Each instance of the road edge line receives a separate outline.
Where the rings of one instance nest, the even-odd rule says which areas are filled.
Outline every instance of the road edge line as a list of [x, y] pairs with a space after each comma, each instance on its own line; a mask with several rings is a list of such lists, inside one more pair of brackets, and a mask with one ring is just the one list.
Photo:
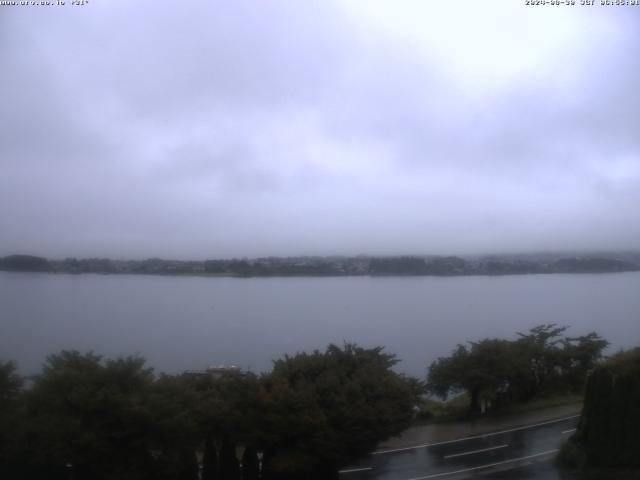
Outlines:
[[472, 436], [427, 444], [422, 444], [414, 446], [404, 447], [393, 449], [382, 450], [371, 452], [371, 455], [380, 455], [429, 447], [442, 445], [492, 436], [518, 431], [524, 430], [550, 424], [563, 422], [564, 421], [579, 417], [582, 415], [576, 414], [565, 418], [547, 421], [500, 431], [474, 435]]

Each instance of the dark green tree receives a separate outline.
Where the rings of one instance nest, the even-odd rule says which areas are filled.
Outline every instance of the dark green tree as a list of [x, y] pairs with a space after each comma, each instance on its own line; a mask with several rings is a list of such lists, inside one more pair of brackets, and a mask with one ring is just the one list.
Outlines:
[[259, 463], [257, 453], [257, 449], [252, 445], [248, 445], [245, 449], [243, 453], [242, 460], [242, 480], [259, 480]]
[[153, 419], [153, 435], [151, 441], [151, 447], [158, 457], [157, 477], [165, 479], [186, 478], [192, 475], [195, 467], [197, 472], [197, 461], [195, 461], [195, 452], [202, 442], [201, 429], [197, 422], [196, 414], [200, 400], [198, 395], [191, 386], [190, 379], [184, 375], [176, 376], [163, 374], [155, 381], [150, 390], [147, 403]]
[[236, 456], [236, 445], [227, 437], [222, 440], [220, 455], [220, 478], [223, 480], [240, 480], [240, 467], [238, 459]]
[[202, 468], [202, 480], [219, 480], [219, 474], [218, 457], [212, 433], [206, 436], [203, 453]]
[[476, 414], [481, 413], [483, 406], [500, 401], [501, 397], [508, 395], [510, 380], [514, 373], [514, 364], [510, 362], [513, 353], [511, 344], [507, 340], [493, 339], [486, 339], [479, 342], [470, 342], [470, 347], [459, 344], [450, 357], [441, 357], [430, 365], [428, 376], [428, 388], [431, 393], [445, 399], [450, 395], [454, 395], [464, 392], [468, 393], [470, 399], [469, 414]]
[[568, 327], [558, 327], [554, 324], [545, 324], [534, 327], [527, 334], [519, 333], [519, 338], [515, 340], [488, 339], [457, 346], [450, 356], [440, 358], [430, 365], [428, 376], [428, 389], [431, 393], [444, 399], [466, 391], [470, 399], [469, 413], [477, 414], [490, 404], [497, 407], [516, 401], [527, 401], [537, 396], [550, 393], [579, 391], [589, 370], [596, 365], [608, 343], [595, 333], [573, 338], [561, 336]]
[[155, 473], [153, 478], [164, 480], [197, 480], [198, 476], [198, 468], [195, 453], [192, 449], [187, 447], [182, 449], [178, 448], [169, 450], [164, 450], [160, 453], [155, 465]]
[[562, 343], [564, 355], [564, 363], [563, 367], [565, 374], [563, 380], [566, 381], [572, 390], [577, 391], [581, 390], [587, 375], [598, 363], [602, 358], [603, 351], [607, 348], [609, 342], [600, 337], [597, 333], [592, 332], [586, 335], [577, 337], [565, 338]]
[[47, 478], [57, 478], [72, 469], [77, 480], [118, 478], [127, 479], [137, 479], [148, 478], [152, 464], [149, 448], [149, 435], [151, 431], [151, 416], [146, 407], [146, 395], [153, 378], [152, 371], [144, 366], [145, 360], [136, 356], [103, 362], [99, 356], [71, 351], [64, 351], [48, 358], [41, 375], [36, 378], [27, 398], [27, 414], [30, 425], [32, 465]]
[[198, 464], [196, 455], [195, 451], [191, 448], [186, 448], [180, 450], [180, 470], [178, 475], [177, 480], [198, 480], [199, 477], [198, 472]]
[[3, 411], [8, 406], [15, 402], [20, 394], [23, 386], [23, 379], [17, 373], [15, 362], [10, 361], [6, 362], [0, 362], [0, 405]]
[[[191, 378], [188, 387], [196, 396], [196, 406], [194, 410], [194, 418], [197, 424], [201, 437], [217, 444], [222, 445], [223, 441], [240, 445], [256, 444], [262, 436], [261, 429], [261, 420], [264, 414], [263, 409], [263, 389], [257, 377], [251, 373], [231, 372], [220, 376], [204, 375], [198, 375]], [[223, 459], [219, 456], [220, 465]]]
[[22, 449], [25, 442], [23, 409], [21, 407], [23, 396], [23, 379], [17, 373], [15, 364], [11, 362], [0, 362], [0, 478], [7, 479], [19, 478], [22, 471], [21, 466], [24, 462], [23, 454], [25, 453]]
[[531, 328], [527, 334], [518, 332], [519, 339], [515, 342], [519, 362], [524, 361], [528, 363], [528, 374], [521, 378], [518, 387], [520, 395], [525, 400], [531, 399], [548, 388], [557, 389], [561, 385], [559, 378], [564, 363], [565, 355], [561, 346], [563, 342], [562, 334], [567, 330], [567, 326], [559, 327], [555, 324], [544, 324]]
[[616, 355], [603, 364], [597, 366], [589, 376], [586, 384], [583, 410], [576, 433], [563, 450], [573, 450], [572, 459], [589, 467], [624, 469], [624, 471], [604, 471], [590, 478], [636, 478], [640, 471], [640, 347]]
[[264, 428], [265, 466], [271, 478], [335, 478], [340, 467], [370, 452], [382, 440], [398, 433], [409, 425], [413, 415], [413, 408], [418, 402], [417, 384], [390, 370], [398, 362], [394, 355], [384, 353], [382, 347], [367, 349], [346, 343], [343, 348], [331, 344], [325, 352], [301, 353], [275, 361], [272, 373], [264, 379], [266, 394], [266, 423]]

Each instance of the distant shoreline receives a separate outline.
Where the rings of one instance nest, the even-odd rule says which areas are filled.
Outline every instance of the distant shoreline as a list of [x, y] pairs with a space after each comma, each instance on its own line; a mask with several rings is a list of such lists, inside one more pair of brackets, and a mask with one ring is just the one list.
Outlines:
[[470, 259], [454, 256], [420, 257], [416, 256], [374, 257], [357, 256], [311, 257], [268, 257], [252, 259], [218, 259], [198, 261], [168, 260], [157, 258], [142, 260], [114, 260], [106, 258], [95, 258], [54, 260], [30, 255], [12, 255], [0, 258], [0, 271], [65, 273], [70, 274], [139, 274], [146, 275], [242, 278], [271, 277], [422, 277], [497, 276], [543, 274], [592, 274], [634, 272], [640, 271], [640, 252], [613, 256], [577, 256], [571, 257], [551, 254], [543, 255], [497, 255]]
[[42, 271], [8, 270], [0, 268], [0, 273], [24, 273], [29, 274], [38, 273], [42, 274], [80, 276], [89, 275], [112, 276], [139, 276], [172, 277], [219, 278], [253, 279], [258, 278], [357, 278], [361, 277], [372, 278], [452, 278], [485, 277], [540, 276], [565, 275], [594, 275], [632, 273], [640, 273], [640, 268], [632, 270], [616, 271], [563, 272], [495, 273], [441, 274], [319, 274], [282, 274], [260, 275], [225, 273], [220, 274], [206, 273], [165, 273], [159, 272], [155, 273], [141, 272], [92, 272]]

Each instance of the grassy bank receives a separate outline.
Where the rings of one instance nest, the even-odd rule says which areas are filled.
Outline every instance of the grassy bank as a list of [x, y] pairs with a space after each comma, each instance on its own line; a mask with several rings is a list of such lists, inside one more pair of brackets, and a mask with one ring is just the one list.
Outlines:
[[[416, 419], [417, 424], [460, 421], [468, 419], [469, 400], [468, 395], [463, 394], [444, 402], [426, 398]], [[511, 414], [524, 413], [555, 407], [570, 405], [581, 405], [583, 400], [582, 395], [570, 394], [558, 394], [537, 398], [528, 402], [515, 403], [506, 407], [489, 411], [482, 417], [494, 417]]]

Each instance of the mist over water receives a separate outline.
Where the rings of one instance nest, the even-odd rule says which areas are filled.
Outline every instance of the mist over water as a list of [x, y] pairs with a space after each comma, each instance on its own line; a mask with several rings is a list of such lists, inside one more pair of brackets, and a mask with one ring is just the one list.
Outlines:
[[155, 369], [172, 373], [188, 369], [201, 369], [213, 363], [233, 363], [257, 372], [270, 369], [272, 360], [296, 351], [322, 349], [329, 343], [356, 342], [364, 346], [383, 345], [402, 360], [396, 370], [424, 377], [427, 365], [439, 356], [447, 355], [457, 343], [489, 337], [513, 338], [516, 333], [545, 322], [571, 326], [567, 334], [578, 336], [594, 330], [612, 343], [608, 352], [640, 344], [640, 273], [577, 275], [532, 275], [493, 277], [439, 277], [253, 278], [223, 278], [40, 274], [0, 272], [0, 359], [15, 359], [23, 373], [36, 373], [47, 355], [63, 349], [91, 350], [107, 356], [142, 354]]

